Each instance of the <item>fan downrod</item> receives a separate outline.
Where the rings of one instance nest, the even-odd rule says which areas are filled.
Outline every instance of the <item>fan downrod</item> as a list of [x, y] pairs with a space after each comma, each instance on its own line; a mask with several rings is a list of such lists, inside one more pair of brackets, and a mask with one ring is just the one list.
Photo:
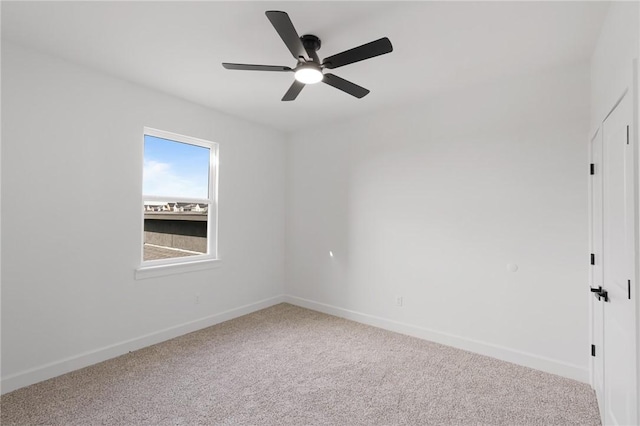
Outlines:
[[321, 41], [318, 37], [314, 35], [307, 34], [302, 36], [301, 35], [300, 39], [302, 42], [304, 48], [309, 51], [317, 51], [320, 49], [321, 45]]

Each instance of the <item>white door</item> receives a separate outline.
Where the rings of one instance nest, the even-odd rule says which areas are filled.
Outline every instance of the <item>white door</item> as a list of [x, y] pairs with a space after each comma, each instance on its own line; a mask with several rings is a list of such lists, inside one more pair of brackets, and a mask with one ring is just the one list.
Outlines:
[[[596, 290], [603, 287], [604, 277], [602, 264], [603, 242], [603, 213], [602, 182], [603, 178], [602, 169], [602, 135], [600, 129], [591, 141], [590, 152], [591, 163], [590, 172], [590, 245], [591, 251], [590, 288]], [[603, 355], [604, 343], [604, 303], [595, 297], [590, 298], [592, 317], [592, 370], [593, 374], [592, 381], [599, 404], [601, 418], [604, 418], [604, 359]]]
[[632, 96], [627, 93], [605, 120], [602, 127], [603, 157], [602, 175], [603, 179], [603, 250], [602, 263], [604, 278], [603, 288], [607, 293], [607, 297], [601, 297], [604, 310], [604, 420], [606, 424], [617, 425], [633, 425], [638, 423], [637, 414], [636, 374], [635, 297], [631, 293], [634, 276], [635, 258], [634, 236], [635, 232], [633, 148], [632, 127], [633, 119]]

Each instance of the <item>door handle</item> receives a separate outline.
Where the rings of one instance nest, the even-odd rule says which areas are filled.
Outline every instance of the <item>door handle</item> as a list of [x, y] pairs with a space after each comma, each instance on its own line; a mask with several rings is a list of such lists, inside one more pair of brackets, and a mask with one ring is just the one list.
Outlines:
[[598, 300], [604, 299], [604, 302], [608, 302], [609, 300], [608, 296], [608, 292], [605, 290], [600, 286], [596, 288], [591, 287], [590, 290]]

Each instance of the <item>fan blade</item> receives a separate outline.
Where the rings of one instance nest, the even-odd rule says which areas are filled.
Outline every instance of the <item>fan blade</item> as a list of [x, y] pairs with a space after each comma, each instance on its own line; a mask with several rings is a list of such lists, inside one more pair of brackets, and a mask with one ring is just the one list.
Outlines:
[[327, 84], [338, 89], [343, 91], [357, 98], [361, 98], [367, 95], [370, 91], [351, 82], [329, 73], [323, 75], [324, 76], [322, 81]]
[[306, 58], [306, 51], [287, 13], [280, 11], [267, 11], [265, 13], [279, 35], [294, 57], [297, 59], [301, 57]]
[[227, 69], [236, 70], [266, 71], [281, 71], [279, 72], [293, 71], [292, 68], [284, 66], [259, 65], [246, 64], [226, 63], [222, 63], [223, 67]]
[[324, 59], [323, 66], [326, 68], [332, 69], [381, 55], [392, 52], [393, 50], [392, 44], [388, 38], [385, 37], [380, 39], [343, 52], [337, 54]]
[[291, 101], [295, 100], [298, 95], [301, 91], [304, 88], [305, 84], [298, 81], [299, 80], [294, 80], [293, 84], [290, 87], [282, 99], [282, 101]]

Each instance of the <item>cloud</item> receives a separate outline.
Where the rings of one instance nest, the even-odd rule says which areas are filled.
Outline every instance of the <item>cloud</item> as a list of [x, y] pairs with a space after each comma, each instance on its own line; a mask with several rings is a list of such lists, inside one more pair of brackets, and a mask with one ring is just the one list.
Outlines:
[[178, 199], [182, 197], [187, 198], [207, 198], [208, 192], [208, 179], [205, 177], [198, 179], [192, 176], [181, 175], [173, 169], [172, 164], [145, 159], [143, 170], [143, 191], [144, 195], [162, 196], [167, 198]]

